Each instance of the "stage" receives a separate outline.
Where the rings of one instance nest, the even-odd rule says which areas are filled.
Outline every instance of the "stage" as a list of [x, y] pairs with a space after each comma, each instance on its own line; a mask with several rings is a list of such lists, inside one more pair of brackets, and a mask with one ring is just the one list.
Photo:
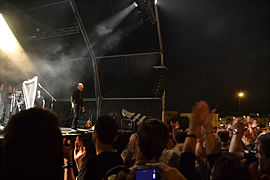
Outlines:
[[[78, 128], [78, 132], [75, 133], [71, 131], [71, 128], [65, 127], [60, 127], [61, 133], [62, 131], [62, 136], [68, 138], [66, 139], [71, 139], [76, 138], [76, 137], [81, 135], [82, 134], [88, 133], [90, 135], [94, 131], [89, 128], [85, 129], [87, 128]], [[121, 136], [122, 134], [126, 134], [130, 135], [136, 131], [130, 130], [118, 130], [118, 137], [119, 135]], [[0, 129], [0, 140], [1, 142], [4, 138], [3, 131], [3, 126], [1, 126]]]

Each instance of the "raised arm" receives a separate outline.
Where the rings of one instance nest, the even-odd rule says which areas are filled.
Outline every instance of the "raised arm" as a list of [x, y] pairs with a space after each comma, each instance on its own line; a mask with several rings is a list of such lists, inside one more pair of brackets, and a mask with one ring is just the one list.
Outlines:
[[209, 108], [206, 102], [205, 101], [201, 101], [197, 103], [196, 104], [193, 108], [192, 112], [192, 116], [190, 120], [189, 126], [189, 130], [187, 134], [187, 137], [184, 144], [183, 152], [190, 152], [195, 153], [196, 141], [197, 143], [197, 138], [200, 134], [200, 129], [204, 121], [209, 115]]
[[214, 134], [213, 127], [213, 120], [215, 112], [215, 109], [208, 114], [208, 116], [205, 121], [203, 125], [204, 129], [204, 134], [205, 138], [206, 146], [207, 155], [215, 154], [219, 152], [219, 149], [217, 148], [216, 137]]
[[192, 114], [189, 125], [189, 130], [187, 134], [187, 136], [185, 140], [183, 151], [180, 157], [179, 168], [180, 172], [188, 179], [198, 179], [199, 177], [195, 169], [195, 159], [196, 161], [195, 154], [195, 149], [197, 141], [197, 138], [200, 134], [200, 129], [204, 121], [209, 115], [209, 109], [207, 103], [203, 101], [200, 101], [193, 107]]
[[244, 149], [242, 144], [242, 138], [245, 131], [245, 129], [244, 125], [241, 121], [241, 119], [236, 119], [233, 123], [232, 127], [233, 129], [233, 134], [230, 145], [229, 152], [235, 153], [241, 157], [243, 157], [244, 153]]
[[75, 144], [74, 155], [74, 159], [79, 173], [83, 164], [83, 159], [85, 158], [86, 154], [86, 149], [83, 144], [84, 143], [80, 140], [79, 135], [76, 139]]
[[44, 110], [45, 106], [45, 101], [43, 97], [42, 103], [42, 107]]
[[74, 92], [70, 98], [71, 106], [73, 110], [75, 107], [74, 100]]
[[[72, 154], [73, 150], [72, 145], [70, 140], [67, 140], [67, 144], [68, 146], [63, 145], [64, 159], [64, 167], [63, 165], [64, 171], [64, 180], [75, 180], [74, 172], [73, 171], [72, 158]], [[63, 143], [64, 145], [66, 141], [65, 137], [63, 140]]]

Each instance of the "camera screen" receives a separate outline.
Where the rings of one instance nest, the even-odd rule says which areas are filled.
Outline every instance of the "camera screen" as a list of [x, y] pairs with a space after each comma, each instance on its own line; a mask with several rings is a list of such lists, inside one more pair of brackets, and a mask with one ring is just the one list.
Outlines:
[[156, 179], [156, 170], [154, 169], [137, 169], [136, 172], [136, 180], [152, 180]]

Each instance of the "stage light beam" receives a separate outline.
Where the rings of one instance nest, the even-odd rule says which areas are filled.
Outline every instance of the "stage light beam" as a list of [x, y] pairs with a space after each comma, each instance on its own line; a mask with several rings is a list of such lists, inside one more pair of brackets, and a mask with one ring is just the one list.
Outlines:
[[102, 36], [108, 35], [112, 33], [125, 18], [136, 8], [134, 3], [133, 3], [119, 12], [108, 19], [104, 20], [103, 22], [96, 26], [96, 30], [99, 35]]
[[3, 59], [8, 61], [14, 66], [12, 67], [16, 67], [16, 74], [20, 74], [20, 76], [26, 76], [30, 74], [36, 74], [36, 70], [30, 60], [28, 56], [25, 52], [21, 45], [9, 27], [5, 19], [1, 13], [0, 14], [0, 57], [3, 57]]
[[0, 12], [0, 48], [3, 52], [8, 53], [14, 52], [14, 51], [18, 50], [18, 43], [14, 35], [10, 29], [4, 18], [2, 14]]

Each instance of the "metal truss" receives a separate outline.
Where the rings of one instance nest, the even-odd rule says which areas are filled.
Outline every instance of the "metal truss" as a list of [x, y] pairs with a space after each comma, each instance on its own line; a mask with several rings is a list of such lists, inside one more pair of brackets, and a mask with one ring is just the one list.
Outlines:
[[80, 32], [79, 26], [71, 26], [73, 27], [69, 27], [58, 29], [51, 31], [42, 31], [34, 33], [33, 34], [34, 38], [33, 40], [45, 39], [50, 38], [61, 37], [75, 34], [79, 34]]

